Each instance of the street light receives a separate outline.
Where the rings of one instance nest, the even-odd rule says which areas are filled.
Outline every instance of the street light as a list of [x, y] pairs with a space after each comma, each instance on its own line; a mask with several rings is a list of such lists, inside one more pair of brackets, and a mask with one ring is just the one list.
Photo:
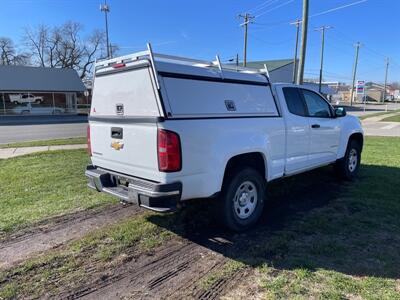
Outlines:
[[105, 3], [100, 5], [100, 9], [103, 13], [104, 11], [105, 17], [106, 35], [106, 40], [107, 56], [109, 59], [110, 55], [110, 47], [109, 43], [108, 26], [108, 14], [110, 11], [109, 5], [106, 2], [106, 0], [103, 2]]

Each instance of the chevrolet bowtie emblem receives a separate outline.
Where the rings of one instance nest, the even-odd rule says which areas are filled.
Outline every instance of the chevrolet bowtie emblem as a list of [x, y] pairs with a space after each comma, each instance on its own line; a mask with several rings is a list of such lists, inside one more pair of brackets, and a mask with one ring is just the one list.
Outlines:
[[111, 145], [112, 148], [116, 150], [121, 150], [123, 148], [124, 144], [121, 142], [112, 142]]

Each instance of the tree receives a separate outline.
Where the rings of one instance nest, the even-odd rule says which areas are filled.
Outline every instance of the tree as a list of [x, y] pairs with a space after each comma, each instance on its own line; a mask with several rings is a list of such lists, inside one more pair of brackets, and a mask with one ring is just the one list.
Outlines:
[[25, 53], [18, 53], [12, 40], [9, 38], [4, 37], [0, 37], [0, 65], [24, 65], [29, 64], [29, 55]]
[[74, 22], [67, 22], [61, 26], [51, 27], [41, 25], [33, 29], [26, 29], [24, 39], [26, 44], [33, 54], [32, 57], [35, 64], [45, 67], [54, 67], [75, 69], [79, 74], [82, 79], [90, 74], [96, 57], [101, 57], [104, 52], [105, 46], [105, 38], [104, 33], [98, 30], [94, 30], [89, 36], [82, 38], [83, 27], [80, 23]]

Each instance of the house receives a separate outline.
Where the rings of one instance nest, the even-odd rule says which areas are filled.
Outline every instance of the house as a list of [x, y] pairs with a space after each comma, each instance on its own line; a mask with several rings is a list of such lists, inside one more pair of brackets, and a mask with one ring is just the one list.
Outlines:
[[372, 82], [367, 82], [365, 85], [365, 92], [367, 100], [368, 101], [374, 101], [378, 102], [382, 101], [384, 90], [384, 86], [385, 85]]
[[75, 70], [71, 69], [50, 68], [38, 67], [6, 65], [7, 66], [0, 66], [0, 114], [14, 115], [45, 114], [77, 114], [77, 99], [86, 90], [82, 81]]

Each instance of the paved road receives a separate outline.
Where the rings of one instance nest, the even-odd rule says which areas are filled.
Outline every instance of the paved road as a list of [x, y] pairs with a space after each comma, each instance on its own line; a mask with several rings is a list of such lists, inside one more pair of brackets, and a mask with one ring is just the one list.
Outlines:
[[57, 124], [35, 125], [4, 126], [0, 126], [0, 144], [19, 142], [25, 141], [42, 140], [62, 138], [76, 137], [85, 136], [86, 132], [87, 123], [74, 123], [70, 124]]
[[16, 115], [10, 115], [6, 116], [0, 115], [0, 126], [5, 125], [36, 125], [43, 124], [41, 125], [52, 124], [59, 124], [80, 123], [87, 123], [88, 116], [84, 115], [22, 115], [24, 116]]

